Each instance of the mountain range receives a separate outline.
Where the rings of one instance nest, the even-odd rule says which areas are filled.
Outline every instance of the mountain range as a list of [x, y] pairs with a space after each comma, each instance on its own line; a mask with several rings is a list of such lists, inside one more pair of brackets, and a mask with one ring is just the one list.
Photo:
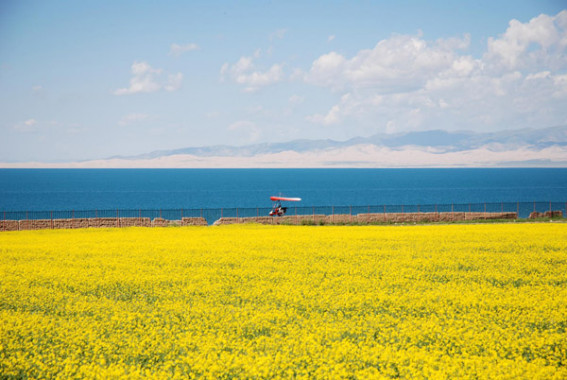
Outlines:
[[538, 130], [528, 129], [496, 132], [490, 133], [476, 133], [467, 131], [459, 132], [451, 132], [440, 130], [391, 134], [376, 134], [367, 138], [357, 137], [344, 141], [337, 141], [328, 139], [314, 140], [308, 140], [304, 139], [278, 143], [264, 143], [240, 146], [218, 145], [203, 147], [192, 147], [170, 150], [161, 150], [134, 156], [115, 156], [111, 159], [149, 159], [177, 155], [191, 155], [201, 157], [232, 157], [236, 156], [249, 157], [265, 154], [274, 154], [289, 151], [300, 153], [345, 148], [360, 145], [370, 145], [394, 149], [398, 149], [409, 146], [425, 148], [434, 148], [444, 152], [452, 152], [477, 149], [489, 145], [500, 145], [508, 147], [519, 147], [528, 146], [535, 149], [542, 149], [554, 146], [567, 146], [567, 126], [562, 126]]
[[526, 166], [567, 167], [567, 125], [541, 129], [508, 130], [488, 133], [467, 131], [453, 132], [436, 130], [391, 134], [377, 134], [367, 137], [357, 137], [344, 141], [337, 141], [328, 139], [314, 140], [305, 139], [273, 143], [261, 143], [241, 146], [219, 145], [200, 147], [191, 147], [169, 150], [160, 150], [133, 156], [115, 156], [104, 159], [54, 164], [32, 163], [0, 164], [3, 167], [155, 167], [201, 167], [205, 168], [224, 167], [505, 167]]

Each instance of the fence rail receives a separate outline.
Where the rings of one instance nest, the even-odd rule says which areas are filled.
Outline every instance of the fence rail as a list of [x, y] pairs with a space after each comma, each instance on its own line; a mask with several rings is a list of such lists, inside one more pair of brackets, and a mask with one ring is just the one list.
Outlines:
[[[344, 215], [379, 214], [450, 213], [515, 213], [520, 218], [528, 218], [532, 212], [562, 211], [563, 215], [567, 215], [567, 202], [540, 201], [536, 202], [460, 203], [446, 204], [406, 205], [369, 205], [347, 206], [303, 206], [299, 207], [291, 206], [287, 208], [287, 215], [307, 216], [312, 215]], [[256, 208], [176, 209], [145, 209], [81, 210], [35, 211], [0, 211], [0, 220], [9, 221], [58, 220], [91, 219], [113, 219], [118, 221], [122, 219], [159, 220], [171, 221], [192, 218], [204, 218], [209, 225], [222, 218], [243, 218], [267, 216], [272, 208], [266, 207], [258, 207]]]

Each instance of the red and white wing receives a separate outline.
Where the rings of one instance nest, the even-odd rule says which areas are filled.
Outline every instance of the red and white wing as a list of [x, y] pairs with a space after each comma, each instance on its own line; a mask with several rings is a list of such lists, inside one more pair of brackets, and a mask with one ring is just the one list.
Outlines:
[[293, 197], [284, 197], [276, 196], [272, 196], [271, 195], [270, 200], [275, 201], [292, 201], [296, 202], [301, 201], [301, 198]]

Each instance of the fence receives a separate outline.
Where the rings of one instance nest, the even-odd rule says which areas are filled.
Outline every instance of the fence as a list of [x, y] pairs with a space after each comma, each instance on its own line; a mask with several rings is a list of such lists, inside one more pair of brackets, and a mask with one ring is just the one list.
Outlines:
[[[63, 223], [63, 221], [83, 221], [75, 225], [82, 227], [88, 227], [90, 222], [96, 220], [100, 222], [97, 226], [166, 225], [171, 221], [178, 221], [182, 224], [199, 224], [198, 219], [209, 225], [222, 218], [255, 218], [267, 216], [272, 208], [252, 208], [185, 209], [159, 209], [149, 210], [145, 209], [129, 210], [116, 209], [112, 210], [76, 210], [54, 211], [0, 211], [0, 219], [5, 227], [9, 221], [42, 221], [46, 224], [45, 228], [54, 228], [54, 223]], [[520, 218], [528, 218], [532, 212], [544, 213], [554, 211], [560, 211], [566, 216], [567, 202], [546, 202], [516, 202], [449, 204], [405, 205], [330, 206], [314, 206], [288, 207], [287, 216], [319, 216], [348, 215], [352, 216], [368, 214], [417, 214], [470, 213], [475, 215], [501, 213], [513, 213]]]

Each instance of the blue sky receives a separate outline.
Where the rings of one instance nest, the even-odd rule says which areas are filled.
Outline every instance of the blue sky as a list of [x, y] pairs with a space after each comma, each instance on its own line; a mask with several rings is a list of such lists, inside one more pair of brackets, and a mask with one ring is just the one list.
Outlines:
[[307, 2], [299, 1], [191, 2], [123, 1], [1, 1], [0, 14], [0, 161], [58, 161], [91, 159], [194, 146], [284, 141], [301, 138], [342, 140], [357, 136], [436, 129], [486, 131], [526, 128], [541, 128], [567, 124], [567, 18], [564, 1], [417, 1]]

